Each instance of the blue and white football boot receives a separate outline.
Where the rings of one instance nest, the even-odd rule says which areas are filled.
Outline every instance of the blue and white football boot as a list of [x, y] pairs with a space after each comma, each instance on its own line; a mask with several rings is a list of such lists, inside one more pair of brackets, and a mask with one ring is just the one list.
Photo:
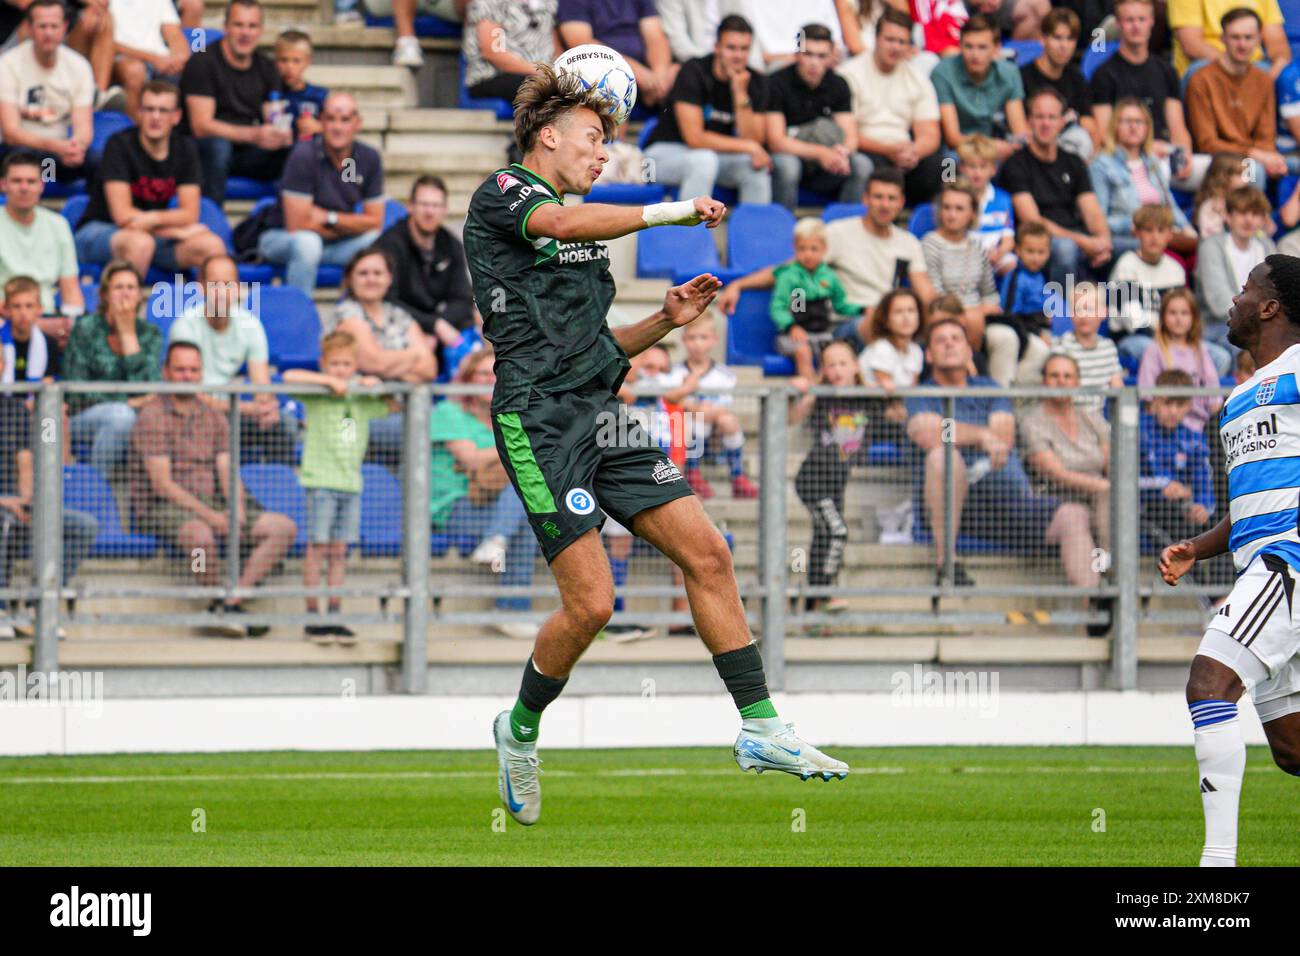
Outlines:
[[529, 826], [537, 822], [540, 815], [541, 803], [539, 779], [541, 760], [536, 756], [536, 742], [520, 742], [513, 735], [510, 720], [510, 711], [503, 711], [494, 720], [494, 734], [498, 756], [500, 798], [513, 818], [522, 825]]
[[733, 754], [742, 771], [754, 770], [760, 774], [766, 770], [775, 770], [799, 776], [802, 781], [819, 776], [824, 782], [834, 778], [844, 779], [851, 770], [848, 765], [825, 754], [796, 735], [793, 724], [783, 724], [774, 718], [772, 732], [759, 732], [742, 728], [733, 748]]

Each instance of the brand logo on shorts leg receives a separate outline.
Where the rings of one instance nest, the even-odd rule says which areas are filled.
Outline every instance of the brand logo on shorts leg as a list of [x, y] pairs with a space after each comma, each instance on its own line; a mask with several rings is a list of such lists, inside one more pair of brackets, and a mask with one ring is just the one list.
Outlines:
[[671, 461], [667, 459], [661, 459], [655, 466], [652, 472], [652, 478], [658, 484], [662, 484], [683, 479], [681, 473], [677, 466]]
[[560, 534], [560, 530], [554, 522], [550, 521], [545, 521], [541, 527], [543, 532], [548, 536], [554, 538], [558, 537]]
[[565, 501], [566, 507], [573, 513], [579, 515], [588, 515], [594, 511], [596, 504], [594, 497], [583, 488], [573, 488], [566, 494]]

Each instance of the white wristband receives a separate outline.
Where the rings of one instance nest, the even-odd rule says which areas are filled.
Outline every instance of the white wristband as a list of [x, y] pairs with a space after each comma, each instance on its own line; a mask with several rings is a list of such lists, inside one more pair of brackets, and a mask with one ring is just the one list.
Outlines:
[[669, 225], [696, 225], [701, 219], [696, 211], [692, 199], [673, 202], [660, 203], [644, 206], [643, 211], [643, 220], [648, 226]]

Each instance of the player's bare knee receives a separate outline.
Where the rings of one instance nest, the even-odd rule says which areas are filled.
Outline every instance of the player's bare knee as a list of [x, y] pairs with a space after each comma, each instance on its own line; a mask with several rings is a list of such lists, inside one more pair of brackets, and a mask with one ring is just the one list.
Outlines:
[[723, 578], [732, 573], [732, 556], [724, 538], [715, 531], [689, 553], [682, 569], [685, 573], [698, 580], [707, 580]]
[[614, 594], [610, 592], [602, 594], [586, 594], [564, 601], [564, 610], [581, 633], [589, 638], [594, 637], [609, 621], [613, 613], [614, 605]]
[[1277, 767], [1289, 775], [1300, 776], [1300, 751], [1293, 747], [1273, 744], [1271, 748], [1272, 756]]
[[1211, 658], [1199, 655], [1193, 659], [1186, 687], [1186, 699], [1189, 704], [1207, 700], [1220, 700], [1237, 701], [1244, 689], [1239, 676], [1228, 667]]

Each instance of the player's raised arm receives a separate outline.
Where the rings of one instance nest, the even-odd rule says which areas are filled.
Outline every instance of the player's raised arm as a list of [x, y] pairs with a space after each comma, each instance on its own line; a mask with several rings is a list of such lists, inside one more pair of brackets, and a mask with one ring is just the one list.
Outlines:
[[1211, 558], [1228, 551], [1232, 524], [1230, 514], [1225, 514], [1221, 521], [1210, 530], [1192, 539], [1180, 541], [1163, 549], [1159, 559], [1159, 570], [1164, 581], [1171, 586], [1176, 585], [1179, 579], [1193, 568], [1196, 561]]
[[692, 200], [661, 203], [641, 207], [596, 203], [567, 206], [556, 203], [546, 203], [537, 207], [529, 217], [526, 228], [526, 236], [531, 239], [547, 237], [563, 242], [600, 241], [618, 238], [651, 226], [662, 225], [693, 226], [703, 221], [708, 228], [717, 228], [726, 212], [726, 205], [709, 197], [698, 197]]

